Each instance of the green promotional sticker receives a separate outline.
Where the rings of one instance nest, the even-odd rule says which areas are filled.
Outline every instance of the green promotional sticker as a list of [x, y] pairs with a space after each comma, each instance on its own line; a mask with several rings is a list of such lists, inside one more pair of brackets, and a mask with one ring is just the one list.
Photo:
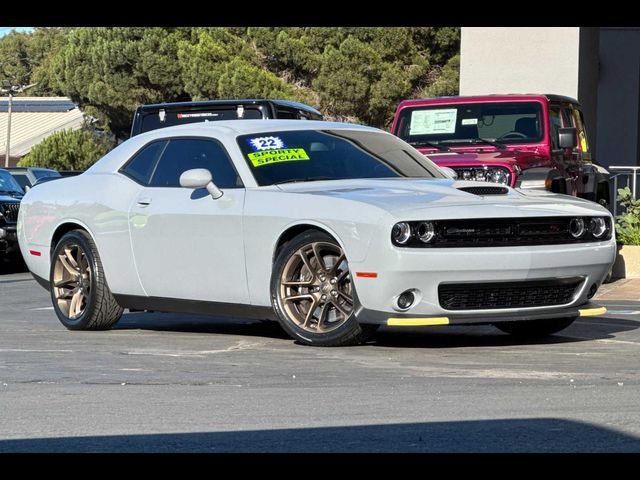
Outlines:
[[276, 163], [292, 161], [309, 160], [310, 159], [305, 150], [301, 148], [287, 148], [289, 149], [270, 150], [257, 152], [248, 154], [248, 157], [254, 167], [257, 167]]

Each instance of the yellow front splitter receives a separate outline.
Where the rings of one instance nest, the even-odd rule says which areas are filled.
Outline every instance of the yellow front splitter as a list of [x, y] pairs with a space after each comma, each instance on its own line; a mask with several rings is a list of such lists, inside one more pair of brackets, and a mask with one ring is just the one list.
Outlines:
[[604, 307], [599, 307], [597, 308], [583, 309], [579, 309], [579, 316], [594, 316], [603, 315], [607, 313], [607, 309]]
[[[425, 317], [403, 318], [395, 318], [393, 317], [386, 320], [386, 325], [390, 326], [409, 327], [427, 326], [446, 325], [452, 324], [449, 317]], [[599, 316], [607, 313], [607, 308], [598, 306], [600, 307], [582, 309], [572, 310], [582, 317], [591, 316]], [[508, 321], [508, 319], [503, 319], [493, 318], [494, 321]], [[482, 321], [486, 323], [489, 318], [483, 318]], [[459, 323], [456, 320], [455, 323]], [[535, 320], [536, 318], [531, 319]]]
[[419, 318], [387, 318], [387, 326], [424, 326], [445, 325], [449, 324], [449, 317], [426, 317], [422, 318], [418, 317]]

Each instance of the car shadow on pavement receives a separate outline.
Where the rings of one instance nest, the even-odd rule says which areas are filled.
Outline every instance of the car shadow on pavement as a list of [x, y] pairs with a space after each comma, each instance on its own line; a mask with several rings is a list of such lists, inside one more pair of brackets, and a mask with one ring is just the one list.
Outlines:
[[28, 272], [27, 266], [22, 259], [22, 257], [14, 259], [13, 258], [10, 262], [0, 258], [0, 275]]
[[580, 342], [615, 338], [615, 334], [640, 328], [640, 322], [626, 319], [601, 317], [588, 317], [579, 319], [570, 326], [556, 334], [544, 337], [524, 339], [507, 334], [490, 325], [460, 326], [443, 326], [416, 328], [398, 329], [381, 328], [377, 333], [375, 339], [375, 346], [414, 348], [437, 348], [476, 347], [499, 347], [515, 345], [559, 344]]
[[136, 313], [125, 313], [114, 328], [120, 330], [135, 329], [156, 331], [240, 335], [286, 339], [290, 338], [282, 329], [277, 322], [246, 319], [235, 319], [207, 316], [188, 314], [154, 312], [150, 313], [138, 312]]
[[535, 418], [413, 423], [374, 425], [215, 432], [86, 436], [0, 440], [0, 452], [151, 452], [158, 453], [181, 452], [429, 452], [483, 453], [532, 452], [640, 452], [640, 438], [597, 425], [556, 418]]
[[[437, 348], [480, 347], [570, 343], [614, 338], [616, 333], [640, 328], [640, 322], [618, 318], [589, 317], [577, 321], [566, 329], [554, 335], [542, 338], [522, 339], [503, 333], [491, 325], [459, 326], [445, 326], [401, 328], [382, 327], [366, 345], [405, 348]], [[114, 329], [121, 330], [143, 330], [194, 333], [221, 334], [286, 339], [290, 338], [282, 329], [277, 322], [205, 316], [199, 315], [155, 312], [151, 313], [125, 313]]]

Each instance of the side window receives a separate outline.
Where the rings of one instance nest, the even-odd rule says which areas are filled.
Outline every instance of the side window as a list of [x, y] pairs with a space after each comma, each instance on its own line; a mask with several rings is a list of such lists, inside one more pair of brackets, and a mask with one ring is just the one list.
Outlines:
[[562, 127], [560, 115], [560, 108], [556, 106], [550, 106], [549, 110], [550, 122], [550, 126], [551, 146], [553, 151], [559, 149], [558, 140], [558, 129]]
[[120, 171], [127, 176], [141, 184], [148, 185], [158, 158], [166, 146], [167, 142], [163, 140], [154, 142], [147, 145], [134, 155]]
[[164, 151], [152, 178], [151, 186], [160, 187], [180, 187], [179, 180], [181, 174], [189, 169], [204, 168], [211, 172], [214, 183], [220, 188], [239, 188], [243, 185], [233, 166], [231, 161], [223, 147], [216, 142], [210, 140], [188, 139], [172, 139]]

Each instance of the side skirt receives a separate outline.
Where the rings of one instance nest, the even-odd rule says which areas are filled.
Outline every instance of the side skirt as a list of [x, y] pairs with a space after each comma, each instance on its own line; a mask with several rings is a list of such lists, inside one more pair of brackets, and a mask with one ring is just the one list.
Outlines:
[[218, 302], [214, 302], [168, 298], [135, 296], [128, 295], [114, 294], [114, 298], [119, 305], [124, 308], [134, 310], [145, 310], [163, 312], [186, 313], [243, 318], [276, 320], [275, 314], [271, 307], [249, 305]]

